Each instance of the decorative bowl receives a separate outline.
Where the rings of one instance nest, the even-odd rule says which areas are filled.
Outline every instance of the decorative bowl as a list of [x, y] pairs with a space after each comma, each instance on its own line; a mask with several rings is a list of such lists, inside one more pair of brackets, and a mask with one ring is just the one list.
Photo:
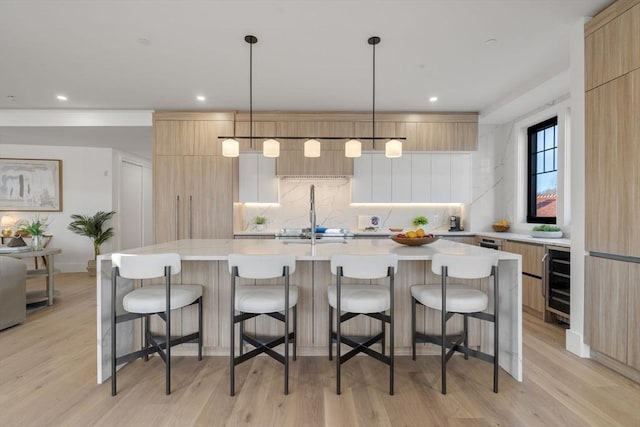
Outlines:
[[391, 227], [390, 226], [389, 231], [394, 232], [402, 232], [403, 230], [403, 228], [401, 227]]
[[509, 226], [505, 226], [496, 224], [493, 224], [492, 226], [495, 232], [506, 232], [509, 228]]
[[531, 235], [532, 237], [541, 238], [560, 238], [564, 235], [562, 231], [531, 231]]
[[391, 240], [395, 241], [397, 243], [409, 246], [419, 246], [432, 243], [440, 238], [438, 236], [430, 237], [419, 237], [413, 238], [403, 237], [405, 238], [394, 236], [390, 236]]

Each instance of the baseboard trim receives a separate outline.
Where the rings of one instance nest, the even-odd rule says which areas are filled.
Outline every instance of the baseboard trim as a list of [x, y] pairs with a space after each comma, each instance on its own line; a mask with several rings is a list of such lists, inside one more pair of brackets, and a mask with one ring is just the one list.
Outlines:
[[628, 378], [636, 383], [640, 383], [640, 371], [596, 351], [592, 350], [591, 355], [592, 359]]

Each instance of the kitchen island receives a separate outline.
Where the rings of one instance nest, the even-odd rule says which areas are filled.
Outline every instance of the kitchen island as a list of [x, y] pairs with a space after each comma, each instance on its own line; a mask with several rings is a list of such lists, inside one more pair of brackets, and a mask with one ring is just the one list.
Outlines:
[[[427, 282], [439, 283], [439, 277], [431, 272], [430, 261], [436, 252], [463, 254], [479, 253], [492, 250], [441, 239], [431, 244], [418, 247], [402, 246], [388, 239], [329, 241], [319, 240], [315, 246], [304, 240], [290, 241], [263, 239], [230, 239], [202, 240], [195, 239], [175, 241], [124, 251], [133, 254], [148, 254], [168, 252], [178, 252], [183, 260], [182, 273], [174, 278], [174, 283], [199, 283], [204, 285], [203, 302], [204, 355], [229, 355], [230, 281], [227, 260], [230, 253], [258, 254], [287, 253], [295, 255], [297, 261], [296, 270], [291, 279], [299, 288], [298, 313], [298, 355], [326, 355], [328, 346], [328, 316], [327, 287], [333, 280], [329, 266], [330, 257], [335, 254], [398, 254], [399, 262], [395, 282], [395, 317], [396, 355], [409, 355], [411, 345], [410, 327], [411, 308], [410, 285]], [[500, 333], [500, 366], [517, 380], [522, 381], [521, 256], [499, 251]], [[110, 335], [111, 263], [110, 254], [98, 256], [97, 271], [97, 382], [101, 383], [110, 377]], [[126, 322], [118, 326], [118, 352], [126, 352], [140, 345], [141, 337], [138, 322]], [[492, 325], [470, 319], [470, 345], [491, 351], [493, 339]], [[187, 333], [197, 328], [197, 311], [193, 306], [173, 313], [172, 326], [176, 333]], [[348, 321], [343, 328], [345, 334], [368, 334], [379, 329], [379, 322], [364, 318]], [[439, 331], [439, 312], [419, 310], [418, 330]], [[275, 323], [251, 320], [246, 322], [246, 330], [262, 334], [276, 334], [281, 326]], [[122, 298], [135, 284], [122, 279], [117, 285], [117, 306], [122, 309]], [[196, 355], [196, 344], [185, 344], [172, 351], [175, 355]], [[490, 280], [467, 281], [490, 294], [489, 300], [493, 301]], [[435, 347], [420, 344], [419, 354], [440, 354]], [[457, 324], [452, 320], [451, 330], [462, 325], [461, 319]], [[494, 310], [491, 302], [488, 311]]]

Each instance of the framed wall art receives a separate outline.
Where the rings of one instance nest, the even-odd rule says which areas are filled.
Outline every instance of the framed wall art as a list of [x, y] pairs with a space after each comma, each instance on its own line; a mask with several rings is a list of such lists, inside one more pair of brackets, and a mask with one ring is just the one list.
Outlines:
[[0, 211], [62, 211], [62, 160], [44, 159], [32, 159], [0, 158]]

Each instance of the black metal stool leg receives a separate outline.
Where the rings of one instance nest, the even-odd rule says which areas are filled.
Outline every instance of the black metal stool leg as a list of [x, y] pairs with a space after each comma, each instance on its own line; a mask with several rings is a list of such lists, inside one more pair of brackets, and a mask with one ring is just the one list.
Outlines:
[[411, 313], [411, 329], [412, 349], [412, 360], [416, 361], [416, 299], [412, 297]]
[[297, 305], [293, 307], [293, 360], [296, 361], [297, 359]]
[[329, 360], [332, 361], [333, 359], [333, 345], [332, 341], [333, 321], [333, 309], [329, 304], [329, 334], [328, 338], [329, 354]]
[[464, 339], [463, 344], [465, 348], [464, 355], [464, 359], [467, 360], [469, 359], [468, 352], [465, 350], [468, 349], [468, 317], [466, 314], [462, 317], [464, 318], [463, 323], [463, 327]]
[[381, 320], [382, 335], [381, 342], [381, 354], [384, 356], [386, 353], [386, 338], [386, 325], [384, 320]]
[[198, 329], [198, 360], [201, 361], [202, 359], [203, 335], [202, 329], [203, 323], [203, 313], [202, 309], [203, 305], [203, 301], [202, 296], [201, 296], [198, 301], [198, 324], [199, 322]]

